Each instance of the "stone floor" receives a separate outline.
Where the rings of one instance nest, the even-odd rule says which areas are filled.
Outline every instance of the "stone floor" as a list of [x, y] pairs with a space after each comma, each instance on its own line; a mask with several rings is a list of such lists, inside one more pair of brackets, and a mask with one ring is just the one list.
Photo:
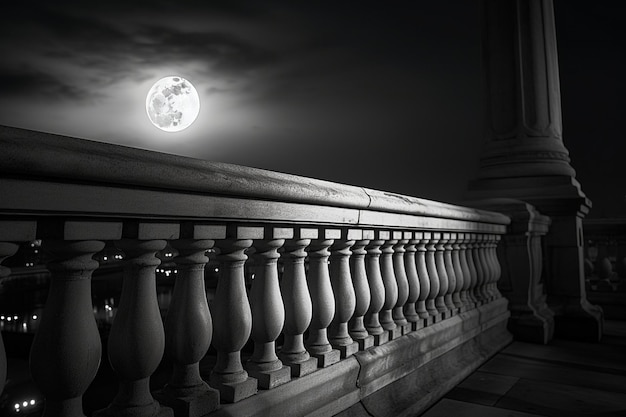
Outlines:
[[562, 417], [592, 416], [597, 417], [626, 416], [626, 321], [606, 321], [603, 342], [596, 344], [557, 340], [546, 346], [519, 342], [514, 342], [483, 365], [422, 415], [422, 417], [465, 417], [469, 416], [490, 417], [526, 417], [539, 416]]

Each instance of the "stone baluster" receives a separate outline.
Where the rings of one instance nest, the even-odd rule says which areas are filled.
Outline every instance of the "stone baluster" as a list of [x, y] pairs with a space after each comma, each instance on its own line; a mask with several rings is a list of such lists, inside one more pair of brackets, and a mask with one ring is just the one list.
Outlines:
[[251, 286], [250, 297], [250, 302], [252, 314], [252, 339], [254, 343], [254, 351], [252, 356], [246, 364], [246, 369], [252, 377], [257, 378], [259, 388], [270, 389], [287, 382], [291, 379], [291, 371], [289, 367], [285, 366], [276, 354], [275, 342], [283, 328], [285, 317], [285, 311], [280, 291], [277, 262], [279, 257], [278, 249], [284, 245], [285, 238], [292, 239], [294, 234], [292, 228], [266, 228], [265, 233], [265, 240], [255, 241], [253, 247], [257, 250], [253, 256], [259, 265]]
[[402, 335], [402, 329], [398, 327], [393, 319], [392, 311], [396, 304], [398, 299], [398, 287], [395, 275], [393, 261], [394, 247], [399, 241], [392, 238], [391, 232], [387, 231], [380, 231], [380, 237], [385, 241], [381, 247], [380, 265], [382, 278], [385, 290], [385, 297], [382, 309], [380, 313], [380, 322], [382, 326], [389, 334], [389, 340], [396, 339]]
[[416, 263], [416, 270], [419, 282], [419, 294], [416, 306], [416, 311], [420, 318], [424, 321], [424, 325], [432, 324], [432, 317], [427, 310], [426, 303], [431, 292], [429, 276], [426, 261], [426, 256], [427, 252], [426, 245], [428, 242], [426, 235], [430, 236], [430, 233], [419, 232], [415, 232], [415, 239], [417, 242], [415, 259]]
[[[355, 242], [355, 238], [362, 237], [362, 233], [360, 230], [342, 230], [340, 239], [336, 239], [330, 248], [331, 253], [330, 258], [330, 276], [335, 302], [335, 314], [333, 319], [329, 328], [329, 339], [331, 344], [335, 349], [339, 350], [342, 358], [349, 357], [358, 351], [358, 343], [353, 340], [348, 331], [348, 322], [353, 316], [356, 305], [356, 298], [351, 276], [350, 265], [351, 249]], [[355, 236], [360, 233], [361, 236]]]
[[475, 251], [478, 261], [477, 269], [480, 269], [478, 288], [479, 299], [482, 305], [489, 302], [489, 295], [487, 291], [487, 287], [488, 283], [491, 278], [491, 269], [486, 256], [486, 235], [480, 234], [477, 242], [475, 245]]
[[113, 416], [131, 414], [135, 416], [173, 416], [173, 410], [168, 407], [162, 407], [153, 397], [150, 391], [150, 377], [157, 368], [163, 356], [165, 344], [164, 328], [157, 299], [155, 270], [161, 262], [155, 255], [167, 245], [166, 239], [179, 239], [179, 224], [159, 224], [139, 223], [125, 225], [124, 238], [116, 244], [126, 255], [126, 260], [121, 294], [118, 308], [109, 334], [108, 349], [109, 363], [120, 379], [118, 393], [109, 407], [94, 413], [99, 416]]
[[452, 262], [455, 273], [456, 282], [454, 290], [452, 294], [452, 300], [455, 306], [457, 312], [460, 312], [464, 304], [461, 298], [461, 294], [464, 284], [465, 277], [462, 268], [460, 258], [460, 241], [463, 239], [461, 234], [455, 233], [451, 233], [451, 242], [450, 240]]
[[282, 362], [291, 368], [291, 377], [300, 377], [317, 370], [317, 358], [310, 356], [304, 345], [304, 334], [312, 321], [312, 303], [307, 285], [304, 261], [307, 254], [305, 248], [311, 243], [311, 238], [316, 239], [318, 235], [318, 229], [296, 229], [297, 234], [295, 240], [287, 240], [284, 245], [284, 271], [280, 285], [285, 309], [284, 342], [278, 355]]
[[121, 236], [121, 223], [79, 222], [68, 221], [51, 224], [38, 224], [38, 237], [43, 238], [43, 249], [52, 260], [47, 264], [51, 277], [46, 303], [40, 318], [38, 330], [33, 341], [30, 353], [30, 368], [32, 379], [45, 398], [45, 405], [43, 416], [84, 416], [82, 405], [82, 396], [95, 377], [101, 360], [101, 342], [94, 315], [91, 294], [91, 276], [100, 264], [91, 258], [105, 247], [104, 240], [117, 239]]
[[437, 307], [436, 300], [439, 294], [441, 286], [438, 271], [436, 257], [436, 245], [440, 237], [440, 233], [425, 232], [424, 237], [426, 241], [426, 251], [425, 256], [427, 272], [430, 283], [430, 291], [427, 299], [426, 300], [426, 308], [431, 318], [432, 323], [439, 321], [443, 318], [442, 314]]
[[370, 335], [374, 336], [374, 344], [377, 346], [386, 343], [389, 339], [389, 333], [384, 330], [380, 322], [379, 316], [385, 300], [385, 289], [382, 277], [380, 265], [380, 258], [381, 252], [380, 248], [384, 242], [380, 237], [380, 231], [376, 231], [374, 238], [366, 247], [366, 272], [371, 295], [370, 304], [365, 319], [365, 326]]
[[474, 252], [476, 240], [476, 234], [467, 234], [466, 237], [466, 258], [470, 272], [470, 285], [468, 289], [468, 297], [471, 303], [470, 308], [474, 308], [479, 305], [478, 296], [477, 298], [478, 272], [474, 260]]
[[246, 292], [244, 266], [248, 256], [244, 253], [252, 244], [254, 239], [263, 239], [263, 228], [254, 227], [232, 226], [227, 229], [227, 238], [223, 240], [216, 240], [216, 245], [220, 251], [218, 257], [220, 274], [212, 307], [216, 320], [214, 324], [213, 345], [218, 353], [215, 366], [211, 372], [209, 382], [211, 386], [219, 390], [221, 401], [231, 403], [236, 402], [253, 395], [257, 392], [258, 381], [250, 377], [243, 367], [241, 360], [241, 350], [248, 340], [251, 333], [252, 323], [251, 310]]
[[456, 271], [455, 271], [452, 259], [452, 233], [443, 233], [443, 238], [440, 243], [443, 245], [444, 253], [444, 263], [448, 280], [448, 286], [444, 296], [444, 301], [450, 315], [454, 315], [458, 313], [458, 310], [453, 300], [453, 294], [456, 289]]
[[330, 229], [322, 229], [321, 239], [312, 240], [307, 249], [309, 257], [309, 269], [307, 279], [308, 286], [312, 302], [312, 319], [309, 328], [309, 335], [306, 341], [306, 345], [310, 354], [318, 359], [318, 367], [324, 368], [340, 361], [340, 352], [332, 348], [327, 335], [327, 329], [335, 315], [335, 301], [331, 284], [328, 264], [329, 252], [329, 247], [334, 243], [334, 239], [340, 238], [340, 230]]
[[439, 280], [439, 291], [435, 300], [436, 309], [440, 312], [443, 320], [449, 317], [451, 313], [449, 305], [445, 301], [445, 296], [447, 293], [449, 286], [448, 274], [446, 269], [445, 258], [445, 243], [449, 240], [445, 238], [443, 233], [433, 233], [433, 237], [436, 242], [435, 247], [435, 263]]
[[405, 257], [406, 251], [405, 247], [409, 240], [411, 233], [409, 232], [393, 231], [393, 238], [398, 241], [393, 247], [394, 252], [392, 256], [393, 268], [398, 291], [397, 300], [392, 312], [393, 319], [398, 327], [401, 334], [403, 335], [411, 331], [411, 325], [406, 318], [404, 314], [404, 308], [407, 302], [409, 295], [409, 284], [405, 266]]
[[497, 283], [500, 277], [501, 273], [501, 269], [497, 254], [497, 249], [498, 241], [502, 238], [498, 235], [490, 234], [486, 243], [487, 247], [487, 256], [491, 269], [491, 275], [490, 280], [488, 286], [488, 293], [491, 301], [498, 299], [502, 296], [498, 288]]
[[411, 331], [413, 331], [423, 327], [423, 320], [420, 319], [416, 309], [416, 304], [420, 295], [420, 288], [416, 262], [416, 244], [420, 241], [413, 238], [413, 232], [405, 232], [405, 236], [407, 240], [405, 247], [404, 263], [408, 286], [408, 295], [407, 300], [404, 306], [404, 314], [411, 327]]
[[463, 283], [460, 294], [460, 297], [462, 305], [461, 310], [462, 312], [466, 311], [472, 307], [472, 302], [468, 294], [471, 284], [471, 273], [467, 258], [467, 243], [469, 240], [469, 234], [465, 233], [460, 233], [458, 236], [458, 242], [459, 248], [458, 255], [463, 278]]
[[473, 237], [471, 244], [471, 253], [474, 266], [476, 270], [476, 282], [473, 293], [476, 299], [476, 305], [479, 306], [484, 304], [484, 296], [482, 292], [482, 287], [484, 283], [485, 276], [485, 272], [482, 260], [481, 259], [481, 247], [482, 235], [475, 234]]
[[374, 230], [363, 230], [359, 239], [355, 236], [356, 240], [352, 248], [352, 255], [350, 259], [350, 265], [351, 275], [355, 293], [356, 301], [354, 314], [349, 323], [349, 330], [350, 336], [359, 344], [359, 350], [364, 350], [374, 345], [374, 337], [368, 333], [364, 323], [364, 317], [370, 307], [371, 297], [370, 288], [368, 282], [365, 260], [367, 252], [365, 248], [374, 237]]
[[[3, 261], [17, 252], [19, 245], [11, 242], [0, 241], [0, 279], [7, 277], [11, 274], [10, 268], [1, 265]], [[0, 334], [0, 395], [2, 392], [5, 384], [7, 369], [7, 362], [6, 353], [1, 333]], [[4, 226], [4, 222], [0, 222], [0, 228]]]
[[178, 272], [174, 285], [172, 298], [165, 321], [165, 354], [173, 365], [173, 371], [169, 382], [163, 389], [154, 395], [157, 400], [173, 409], [176, 417], [199, 417], [219, 407], [219, 392], [205, 383], [200, 374], [199, 362], [206, 354], [210, 346], [213, 330], [212, 319], [207, 301], [204, 279], [206, 263], [210, 260], [205, 254], [214, 246], [214, 238], [224, 238], [225, 226], [189, 225], [185, 224], [179, 240], [169, 242], [180, 254], [174, 259]]

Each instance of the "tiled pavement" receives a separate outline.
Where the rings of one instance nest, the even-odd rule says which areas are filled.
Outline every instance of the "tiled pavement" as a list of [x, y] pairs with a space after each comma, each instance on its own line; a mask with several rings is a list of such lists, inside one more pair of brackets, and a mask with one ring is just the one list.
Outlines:
[[597, 417], [626, 416], [626, 321], [606, 321], [603, 341], [596, 344], [561, 340], [555, 340], [547, 346], [518, 342], [514, 342], [487, 362], [451, 391], [441, 400], [424, 413], [421, 417], [529, 417], [536, 416], [567, 417], [592, 416]]

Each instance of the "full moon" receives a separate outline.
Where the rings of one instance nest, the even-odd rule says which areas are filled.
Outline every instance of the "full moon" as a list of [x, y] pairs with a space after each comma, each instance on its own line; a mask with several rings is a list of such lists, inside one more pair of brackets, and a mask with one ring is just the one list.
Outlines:
[[147, 114], [152, 124], [162, 130], [168, 132], [175, 132], [183, 130], [192, 124], [199, 114], [200, 103], [198, 93], [192, 84], [187, 80], [179, 76], [168, 76], [157, 81], [151, 88], [148, 93], [146, 100], [146, 108]]

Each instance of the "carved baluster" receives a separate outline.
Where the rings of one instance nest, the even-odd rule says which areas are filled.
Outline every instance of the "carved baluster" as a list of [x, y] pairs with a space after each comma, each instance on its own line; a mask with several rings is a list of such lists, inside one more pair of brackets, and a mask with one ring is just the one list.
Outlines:
[[307, 248], [309, 259], [309, 269], [307, 280], [312, 302], [312, 319], [306, 344], [307, 348], [311, 355], [318, 359], [318, 367], [325, 368], [340, 360], [340, 352], [330, 345], [327, 335], [327, 329], [335, 315], [335, 301], [330, 280], [328, 264], [329, 253], [328, 249], [334, 242], [333, 237], [337, 238], [339, 230], [324, 230], [323, 239], [313, 240]]
[[408, 295], [406, 303], [404, 306], [404, 315], [411, 326], [411, 330], [413, 331], [423, 327], [423, 322], [420, 318], [416, 308], [416, 304], [420, 295], [420, 288], [416, 262], [416, 245], [420, 241], [413, 238], [413, 232], [406, 232], [404, 236], [408, 239], [405, 248], [404, 262], [408, 285]]
[[451, 252], [452, 262], [455, 273], [455, 277], [456, 281], [454, 290], [452, 294], [452, 300], [455, 306], [457, 312], [460, 312], [464, 304], [461, 298], [461, 294], [464, 284], [464, 276], [460, 260], [460, 242], [462, 239], [461, 234], [451, 233]]
[[467, 240], [467, 244], [466, 257], [470, 272], [470, 278], [471, 276], [470, 285], [468, 291], [468, 297], [471, 302], [471, 308], [475, 308], [479, 305], [479, 301], [477, 296], [478, 276], [478, 270], [475, 263], [474, 258], [474, 253], [476, 238], [476, 234], [468, 234]]
[[[335, 315], [329, 328], [329, 339], [331, 344], [335, 349], [339, 350], [342, 358], [349, 357], [358, 351], [358, 343], [353, 340], [348, 331], [348, 322], [354, 313], [356, 302], [356, 298], [350, 272], [350, 256], [352, 255], [351, 248], [355, 244], [355, 239], [349, 239], [346, 231], [342, 231], [342, 236], [333, 243], [330, 248], [331, 252], [330, 259], [330, 276], [335, 302]], [[359, 231], [354, 230], [352, 234]]]
[[117, 239], [121, 236], [121, 223], [79, 222], [67, 222], [39, 224], [38, 234], [43, 240], [43, 248], [52, 260], [46, 265], [52, 274], [46, 302], [39, 321], [39, 327], [32, 344], [30, 355], [30, 369], [32, 378], [45, 398], [44, 416], [84, 416], [82, 408], [82, 396], [95, 377], [101, 360], [101, 343], [94, 315], [91, 294], [91, 274], [100, 265], [91, 257], [104, 248], [105, 244], [102, 240]]
[[[405, 267], [405, 261], [404, 259], [406, 251], [405, 246], [408, 242], [408, 238], [405, 238], [405, 233], [400, 231], [394, 231], [393, 236], [397, 243], [392, 247], [394, 251], [392, 257], [393, 267], [398, 293], [396, 302], [392, 314], [393, 319], [402, 335], [411, 331], [411, 325], [407, 320], [404, 314], [404, 307], [408, 299], [409, 293], [409, 285]], [[410, 236], [410, 231], [407, 235]]]
[[469, 234], [465, 233], [460, 233], [458, 242], [459, 246], [459, 250], [458, 254], [463, 278], [463, 283], [460, 295], [462, 306], [461, 311], [466, 311], [474, 306], [471, 305], [472, 302], [468, 294], [471, 284], [471, 273], [469, 265], [467, 259], [467, 242], [469, 242]]
[[447, 290], [445, 291], [444, 300], [450, 316], [455, 315], [458, 311], [453, 301], [452, 295], [456, 288], [456, 274], [452, 260], [452, 246], [451, 242], [452, 238], [452, 233], [444, 233], [443, 238], [441, 242], [443, 246], [444, 251], [443, 255], [448, 284]]
[[216, 246], [221, 250], [217, 258], [220, 264], [220, 272], [213, 305], [213, 309], [216, 320], [214, 324], [213, 345], [217, 351], [217, 357], [215, 366], [211, 372], [209, 381], [210, 385], [219, 390], [221, 402], [237, 402], [256, 393], [258, 380], [250, 377], [243, 367], [241, 361], [241, 350], [246, 343], [251, 333], [252, 323], [252, 316], [245, 286], [244, 266], [248, 256], [244, 253], [252, 244], [252, 239], [263, 239], [263, 229], [254, 227], [243, 227], [235, 226], [227, 230], [227, 239], [216, 241]]
[[305, 249], [311, 242], [310, 238], [318, 238], [318, 229], [298, 229], [298, 237], [294, 240], [287, 240], [284, 246], [284, 271], [280, 285], [285, 309], [284, 342], [278, 356], [283, 362], [291, 368], [291, 375], [296, 378], [314, 372], [317, 368], [317, 358], [310, 356], [304, 345], [304, 333], [310, 325], [312, 317], [312, 304], [307, 285], [304, 260], [307, 255]]
[[380, 315], [380, 322], [382, 326], [389, 334], [389, 339], [392, 340], [397, 338], [402, 335], [402, 329], [398, 327], [393, 319], [392, 310], [396, 305], [398, 297], [398, 288], [393, 265], [393, 257], [394, 251], [393, 246], [397, 244], [398, 240], [392, 238], [391, 233], [387, 231], [381, 231], [380, 236], [385, 241], [381, 248], [380, 265], [383, 282], [385, 290], [385, 300]]
[[502, 295], [499, 290], [498, 286], [498, 282], [501, 276], [502, 271], [501, 267], [497, 253], [498, 242], [503, 238], [499, 235], [492, 235], [491, 251], [491, 255], [493, 260], [494, 268], [495, 271], [492, 285], [493, 291], [493, 298], [498, 299], [502, 297]]
[[428, 325], [432, 323], [431, 315], [429, 313], [427, 309], [426, 303], [431, 291], [429, 275], [426, 262], [426, 256], [427, 252], [426, 245], [429, 239], [430, 233], [416, 232], [414, 238], [418, 241], [416, 249], [416, 268], [419, 281], [419, 296], [416, 305], [416, 311], [420, 318], [424, 320], [424, 325]]
[[497, 242], [497, 235], [490, 234], [486, 235], [485, 246], [485, 255], [486, 261], [489, 266], [489, 279], [486, 285], [486, 291], [489, 301], [493, 301], [501, 296], [497, 287], [497, 281], [501, 275], [500, 267], [496, 252]]
[[379, 318], [379, 315], [385, 300], [385, 288], [383, 282], [380, 265], [380, 258], [381, 252], [380, 248], [384, 242], [380, 237], [380, 232], [376, 231], [375, 240], [370, 240], [370, 243], [365, 248], [367, 252], [366, 259], [366, 271], [371, 297], [370, 304], [365, 319], [365, 326], [370, 335], [374, 336], [374, 344], [378, 346], [386, 343], [389, 339], [389, 333], [382, 328]]
[[441, 314], [443, 319], [449, 318], [450, 314], [449, 306], [446, 304], [445, 299], [449, 286], [448, 274], [446, 269], [445, 260], [445, 244], [447, 240], [442, 233], [434, 233], [433, 236], [437, 243], [435, 245], [435, 262], [439, 279], [439, 283], [440, 287], [435, 302], [437, 309]]
[[[0, 241], [0, 279], [10, 276], [11, 272], [10, 268], [1, 265], [3, 261], [16, 253], [20, 245], [9, 242]], [[1, 333], [0, 334], [0, 395], [2, 392], [5, 384], [7, 368], [7, 362], [6, 353]], [[0, 222], [0, 237], [4, 238], [4, 231], [5, 222]]]
[[443, 317], [436, 304], [436, 300], [439, 294], [441, 286], [438, 271], [436, 257], [436, 245], [439, 240], [440, 233], [435, 233], [425, 232], [424, 237], [426, 241], [426, 252], [425, 256], [427, 272], [430, 283], [430, 291], [427, 299], [426, 300], [426, 308], [429, 314], [432, 318], [432, 323], [442, 320]]
[[374, 230], [365, 230], [361, 232], [361, 239], [358, 239], [359, 236], [355, 236], [356, 241], [352, 248], [352, 255], [350, 259], [350, 265], [352, 280], [356, 298], [355, 311], [352, 318], [349, 323], [349, 331], [350, 335], [358, 344], [360, 350], [364, 350], [374, 345], [374, 337], [368, 333], [364, 323], [364, 317], [368, 310], [370, 305], [371, 299], [370, 287], [368, 282], [365, 261], [365, 256], [368, 252], [364, 249], [374, 237]]
[[481, 305], [489, 302], [489, 296], [486, 288], [490, 278], [491, 271], [487, 262], [487, 258], [485, 256], [485, 252], [486, 248], [485, 241], [486, 236], [481, 234], [477, 236], [477, 241], [474, 245], [474, 264], [476, 265], [476, 269], [478, 273], [478, 285], [476, 289], [476, 294]]
[[129, 414], [144, 416], [173, 416], [172, 408], [162, 407], [155, 401], [150, 392], [150, 377], [161, 361], [164, 352], [165, 340], [164, 330], [157, 299], [155, 269], [161, 262], [156, 253], [166, 247], [167, 242], [161, 238], [177, 239], [179, 234], [178, 225], [162, 225], [140, 224], [137, 231], [125, 233], [137, 239], [123, 239], [116, 244], [126, 255], [123, 284], [118, 309], [109, 335], [108, 346], [108, 355], [111, 366], [120, 379], [118, 393], [109, 407], [97, 412], [97, 416], [111, 416]]
[[174, 286], [172, 298], [165, 321], [165, 353], [174, 365], [170, 382], [162, 390], [154, 394], [161, 403], [173, 408], [176, 417], [199, 417], [219, 407], [219, 392], [206, 384], [200, 375], [199, 362], [206, 354], [210, 346], [213, 330], [212, 320], [207, 301], [204, 280], [205, 266], [210, 259], [204, 254], [214, 246], [214, 241], [208, 238], [215, 237], [210, 226], [189, 226], [189, 234], [185, 233], [185, 239], [174, 240], [170, 243], [180, 254], [174, 259], [178, 272]]
[[265, 233], [267, 240], [255, 241], [254, 245], [256, 252], [253, 256], [259, 265], [250, 292], [250, 300], [252, 315], [252, 338], [254, 342], [254, 351], [252, 357], [246, 364], [247, 371], [259, 381], [259, 387], [263, 389], [270, 389], [287, 382], [291, 379], [291, 370], [281, 362], [276, 355], [275, 342], [284, 327], [285, 312], [279, 286], [277, 261], [280, 256], [277, 250], [284, 245], [284, 238], [293, 238], [293, 229], [285, 228], [268, 228]]

